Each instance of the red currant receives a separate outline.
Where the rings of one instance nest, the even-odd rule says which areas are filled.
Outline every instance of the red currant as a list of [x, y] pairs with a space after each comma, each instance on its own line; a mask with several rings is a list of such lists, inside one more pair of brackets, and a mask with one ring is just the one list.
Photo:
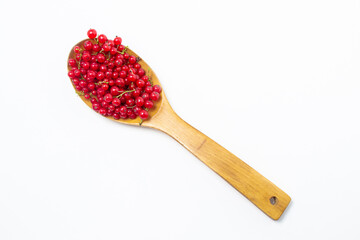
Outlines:
[[90, 29], [87, 33], [87, 34], [90, 39], [94, 39], [97, 35], [97, 34], [96, 30], [92, 29]]

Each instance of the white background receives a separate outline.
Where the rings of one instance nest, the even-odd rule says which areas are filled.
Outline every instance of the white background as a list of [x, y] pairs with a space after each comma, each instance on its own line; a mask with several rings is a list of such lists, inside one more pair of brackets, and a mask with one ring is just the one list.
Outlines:
[[[0, 100], [1, 104], [0, 147], [0, 240], [152, 239], [157, 240], [182, 239], [359, 239], [360, 189], [359, 163], [360, 159], [360, 1], [354, 1], [178, 1], [0, 1], [1, 50], [0, 65], [1, 71]], [[280, 220], [274, 222], [170, 137], [156, 130], [125, 126], [103, 118], [89, 109], [75, 94], [66, 73], [66, 60], [72, 45], [85, 38], [90, 27], [113, 38], [117, 35], [149, 63], [157, 74], [172, 106], [181, 117], [238, 156], [292, 196], [292, 202]]]

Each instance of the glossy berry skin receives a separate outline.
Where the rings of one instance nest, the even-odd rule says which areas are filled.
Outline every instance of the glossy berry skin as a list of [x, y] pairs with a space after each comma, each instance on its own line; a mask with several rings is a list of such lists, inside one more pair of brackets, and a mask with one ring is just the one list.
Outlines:
[[145, 101], [142, 97], [137, 97], [135, 101], [136, 105], [136, 106], [141, 107], [144, 105]]
[[121, 101], [117, 98], [114, 98], [112, 101], [112, 105], [116, 107], [117, 107], [121, 105]]
[[153, 88], [150, 86], [146, 86], [145, 88], [145, 92], [149, 94], [153, 92]]
[[99, 43], [103, 43], [102, 44], [106, 42], [107, 41], [107, 37], [103, 34], [99, 35], [98, 39]]
[[76, 60], [74, 59], [69, 59], [69, 64], [71, 67], [75, 67], [76, 65]]
[[162, 89], [159, 85], [154, 85], [153, 87], [153, 91], [156, 92], [161, 93]]
[[121, 37], [115, 37], [114, 39], [114, 43], [115, 45], [119, 45], [123, 42], [122, 41]]
[[115, 96], [119, 95], [120, 91], [119, 93], [119, 88], [116, 86], [112, 86], [110, 90], [111, 95]]
[[146, 100], [144, 104], [144, 107], [148, 109], [151, 109], [154, 105], [154, 103], [150, 100]]
[[74, 48], [74, 52], [77, 53], [81, 52], [80, 51], [80, 47], [79, 46], [75, 46]]
[[160, 97], [160, 94], [159, 93], [154, 91], [154, 93], [153, 91], [150, 95], [150, 99], [154, 101], [158, 101]]
[[97, 35], [97, 34], [96, 30], [92, 29], [91, 29], [89, 30], [88, 30], [87, 34], [90, 39], [94, 39]]
[[104, 97], [104, 101], [108, 103], [112, 102], [113, 98], [113, 96], [112, 95], [108, 93], [108, 95], [107, 93]]
[[93, 46], [92, 42], [90, 41], [85, 41], [84, 44], [84, 48], [87, 50], [92, 50]]
[[148, 112], [146, 110], [142, 110], [139, 112], [139, 116], [142, 120], [146, 120], [149, 116]]
[[97, 57], [97, 62], [102, 63], [104, 63], [106, 59], [104, 55], [102, 54], [98, 54]]

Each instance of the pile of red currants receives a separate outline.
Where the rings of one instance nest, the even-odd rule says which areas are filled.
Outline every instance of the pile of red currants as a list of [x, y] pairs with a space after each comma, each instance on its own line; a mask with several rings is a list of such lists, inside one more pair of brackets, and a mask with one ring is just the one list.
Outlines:
[[90, 101], [94, 110], [104, 116], [111, 116], [115, 119], [134, 119], [140, 117], [141, 121], [149, 118], [149, 110], [154, 107], [154, 103], [160, 99], [160, 94], [162, 90], [159, 85], [153, 85], [151, 80], [139, 63], [141, 59], [126, 53], [127, 47], [123, 46], [121, 37], [115, 37], [114, 40], [108, 40], [104, 34], [97, 36], [97, 32], [91, 28], [87, 33], [90, 40], [86, 40], [82, 46], [75, 46], [73, 50], [75, 54], [75, 58], [70, 58], [68, 62], [70, 69], [68, 74], [75, 88], [77, 93]]

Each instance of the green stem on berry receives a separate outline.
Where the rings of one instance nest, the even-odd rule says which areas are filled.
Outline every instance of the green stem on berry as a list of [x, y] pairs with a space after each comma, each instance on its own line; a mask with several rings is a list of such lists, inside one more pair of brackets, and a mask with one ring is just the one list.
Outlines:
[[117, 53], [124, 54], [128, 48], [128, 46], [124, 46], [126, 47], [120, 52], [121, 51], [117, 51]]
[[81, 52], [80, 55], [80, 56], [78, 64], [78, 69], [80, 69], [80, 65], [82, 54]]
[[84, 92], [83, 91], [79, 91], [75, 90], [76, 93], [80, 96], [84, 96]]
[[120, 98], [126, 93], [129, 93], [135, 91], [135, 89], [131, 90], [125, 91], [117, 96], [115, 97]]
[[143, 119], [141, 119], [141, 121], [139, 123], [140, 127], [142, 125], [143, 121]]
[[105, 81], [101, 81], [97, 83], [94, 84], [96, 85], [100, 85], [104, 83], [107, 84], [109, 84], [109, 82]]

